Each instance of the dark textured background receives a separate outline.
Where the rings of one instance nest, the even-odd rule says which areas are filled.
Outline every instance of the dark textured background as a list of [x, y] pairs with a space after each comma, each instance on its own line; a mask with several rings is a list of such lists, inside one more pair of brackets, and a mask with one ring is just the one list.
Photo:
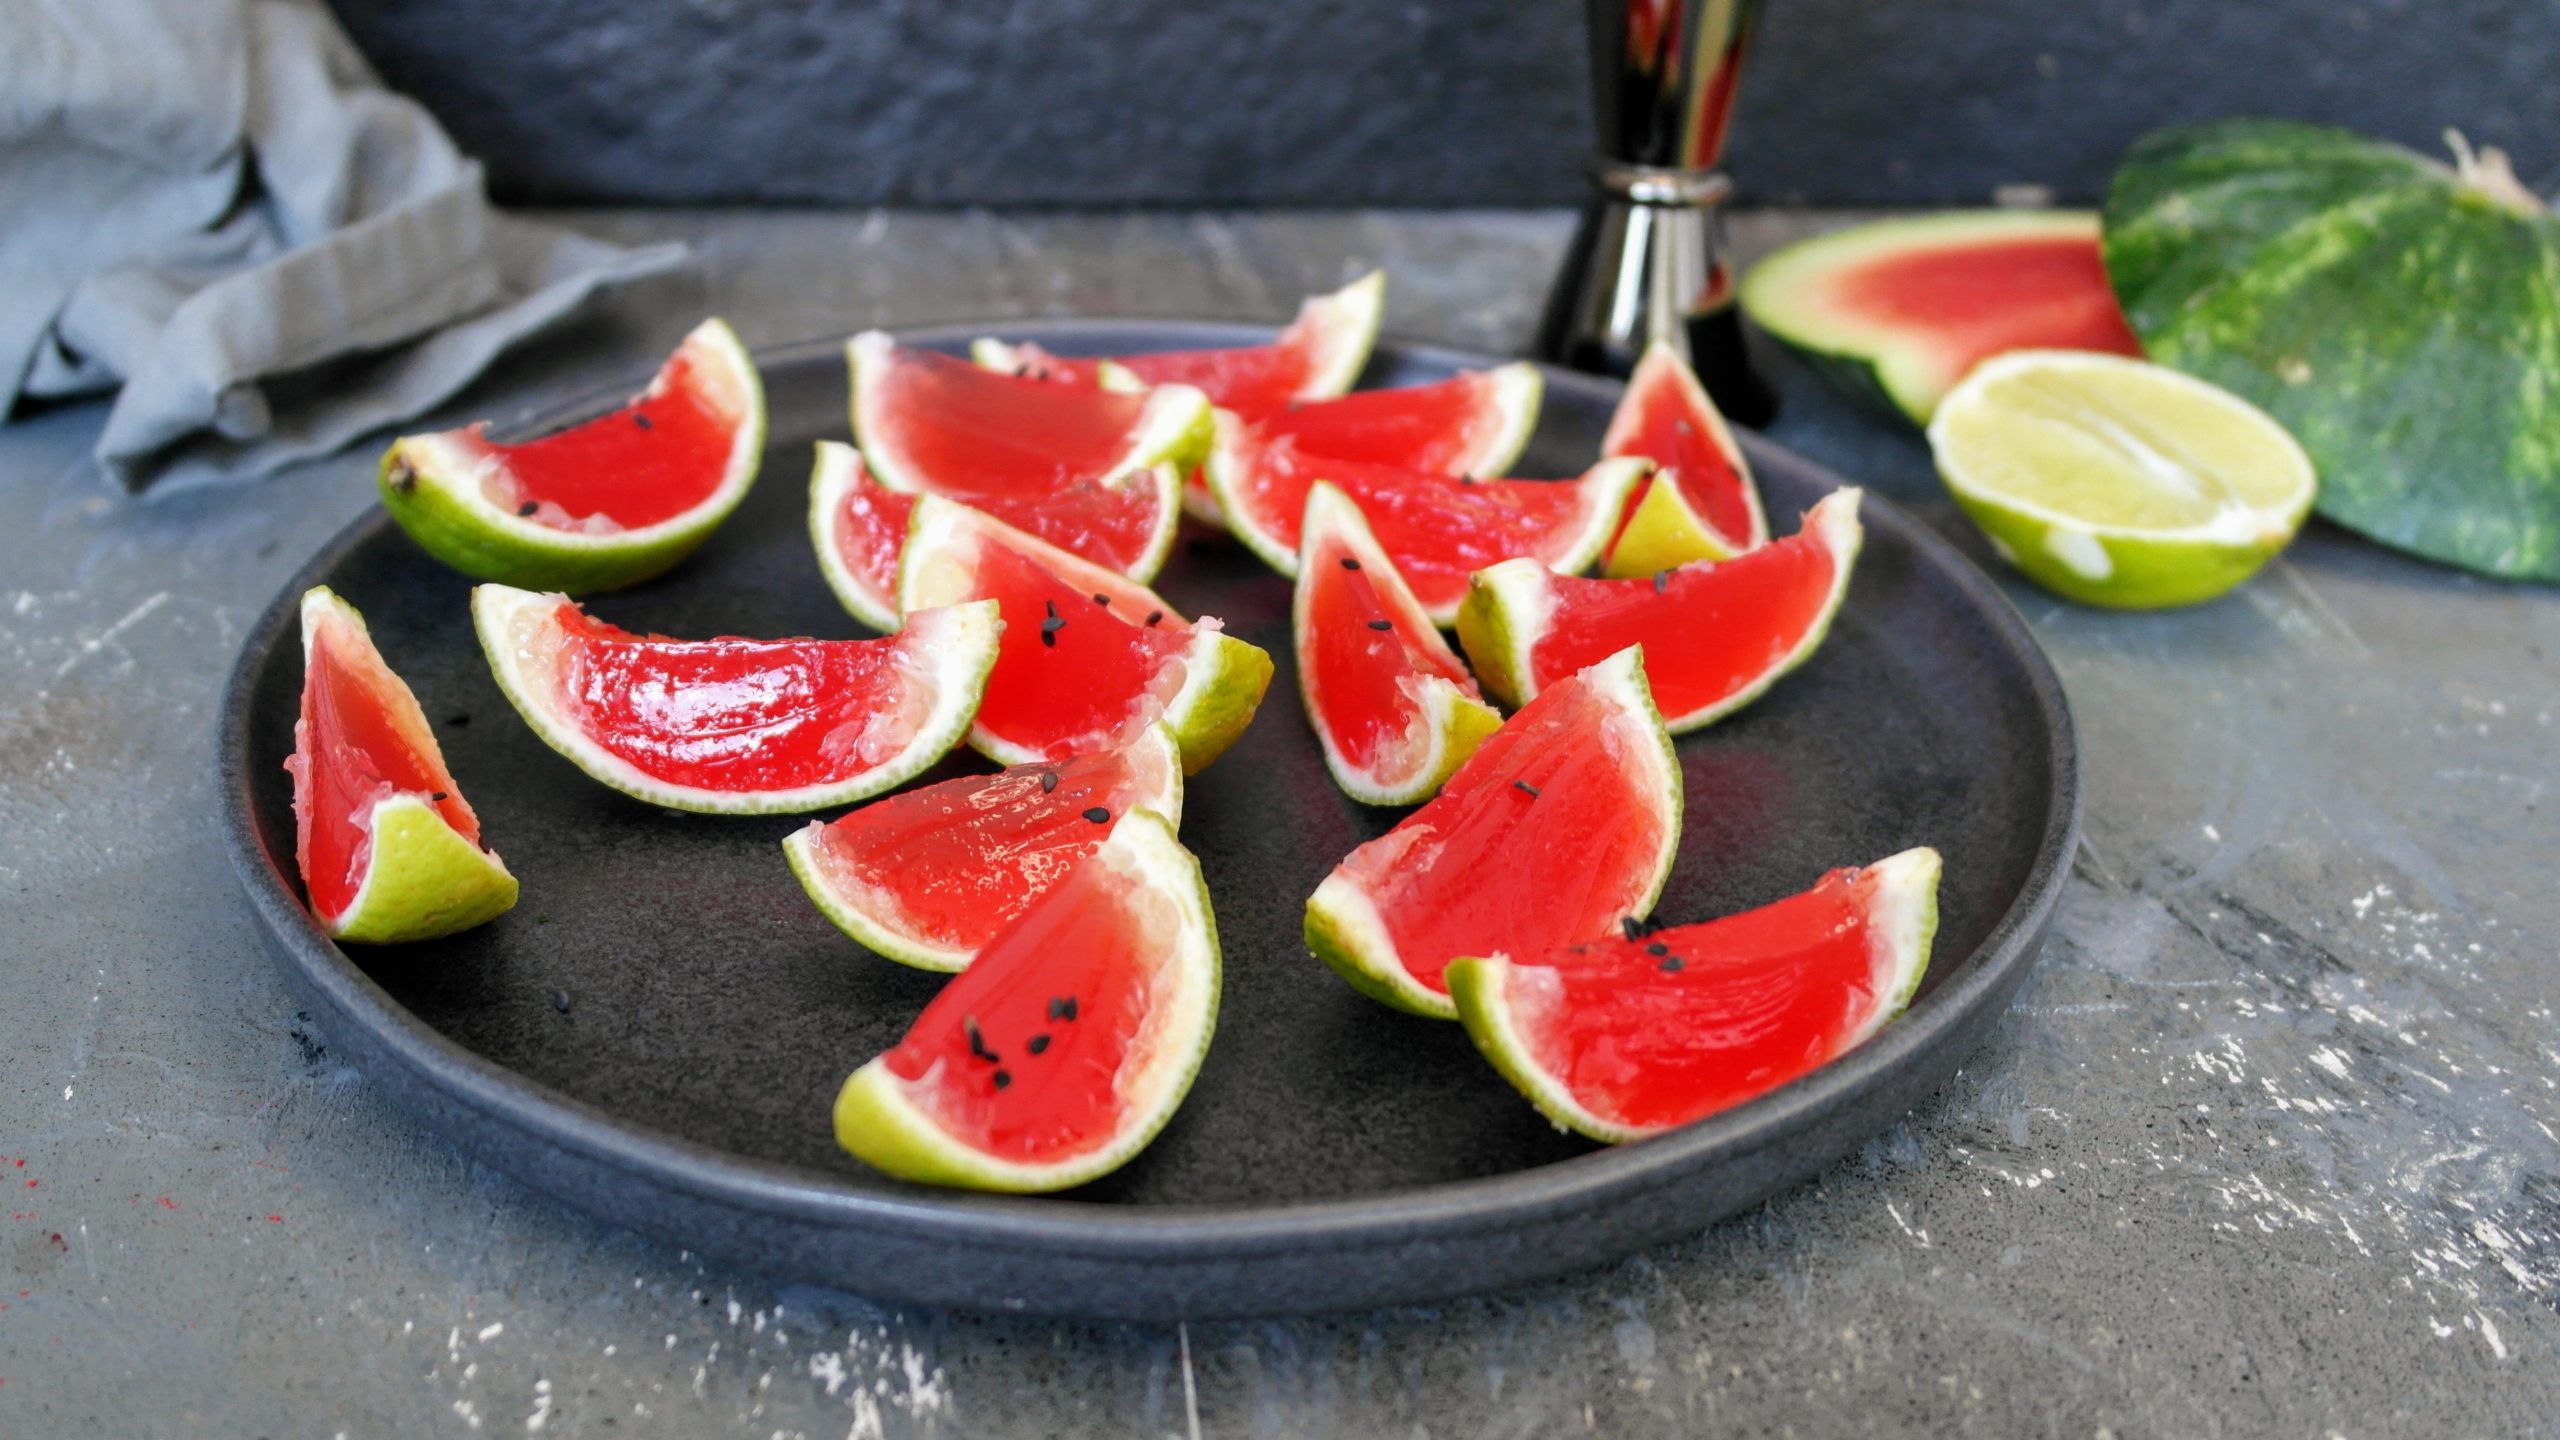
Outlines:
[[[1574, 199], [1589, 130], [1578, 4], [1567, 0], [736, 0], [332, 0], [389, 80], [425, 100], [489, 167], [502, 196], [526, 201], [1540, 205]], [[2559, 177], [2560, 0], [1772, 0], [1745, 84], [1733, 161], [1749, 200], [1827, 204], [1980, 203], [2002, 186], [2044, 185], [2066, 200], [2093, 199], [2127, 140], [2161, 121], [2251, 111], [2345, 123], [2435, 150], [2446, 125], [2516, 152], [2521, 175], [2546, 192]]]

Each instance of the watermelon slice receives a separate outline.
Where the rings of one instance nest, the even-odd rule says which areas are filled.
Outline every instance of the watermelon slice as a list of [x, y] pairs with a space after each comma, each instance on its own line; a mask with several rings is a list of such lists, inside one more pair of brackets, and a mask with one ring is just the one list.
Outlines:
[[550, 436], [512, 445], [488, 441], [484, 426], [402, 437], [388, 449], [378, 476], [379, 495], [392, 517], [424, 548], [443, 562], [478, 579], [579, 594], [620, 587], [660, 574], [699, 547], [744, 497], [757, 475], [765, 434], [764, 397], [755, 367], [730, 327], [712, 318], [690, 333], [647, 387], [624, 408]]
[[480, 640], [503, 692], [540, 738], [601, 783], [656, 805], [706, 813], [788, 813], [848, 804], [903, 784], [949, 752], [965, 734], [996, 657], [1001, 622], [992, 603], [911, 614], [898, 634], [874, 641], [726, 638], [690, 642], [629, 633], [593, 619], [564, 597], [484, 584], [473, 591], [472, 609]]
[[1452, 624], [1472, 572], [1506, 559], [1526, 555], [1559, 570], [1577, 571], [1591, 564], [1620, 516], [1632, 487], [1650, 468], [1640, 459], [1603, 460], [1577, 481], [1475, 480], [1314, 456], [1288, 438], [1272, 439], [1222, 413], [1206, 471], [1214, 493], [1234, 532], [1279, 573], [1294, 577], [1306, 498], [1316, 480], [1331, 482], [1355, 502], [1415, 596], [1438, 625]]
[[894, 491], [956, 499], [1100, 565], [1143, 581], [1160, 570], [1178, 521], [1180, 473], [1206, 443], [1210, 413], [1204, 396], [1185, 386], [1160, 386], [1141, 394], [1056, 385], [988, 370], [951, 356], [900, 347], [886, 334], [872, 330], [848, 342], [854, 429], [875, 480]]
[[455, 783], [417, 700], [376, 650], [360, 613], [325, 587], [312, 587], [301, 599], [301, 623], [306, 669], [293, 755], [284, 763], [293, 780], [297, 862], [316, 918], [332, 939], [373, 944], [428, 939], [471, 928], [504, 913], [517, 901], [518, 884], [497, 855], [482, 846], [477, 818]]
[[1747, 461], [1724, 420], [1685, 359], [1668, 344], [1656, 340], [1640, 360], [1602, 441], [1602, 455], [1648, 459], [1662, 468], [1639, 487], [1602, 563], [1603, 572], [1614, 577], [1641, 575], [1699, 560], [1723, 560], [1767, 541], [1767, 525]]
[[1643, 644], [1655, 702], [1675, 735], [1703, 727], [1750, 703], [1820, 646], [1845, 595], [1863, 535], [1857, 512], [1862, 491], [1846, 486], [1815, 505], [1797, 534], [1719, 564], [1692, 564], [1645, 579], [1595, 580], [1556, 574], [1533, 561], [1504, 562], [1477, 574], [1457, 625], [1460, 640], [1486, 691], [1514, 705], [1628, 645]]
[[1984, 358], [2018, 349], [2090, 350], [2138, 357], [2143, 353], [2117, 302], [2100, 255], [2098, 216], [2082, 212], [1975, 211], [1872, 223], [1801, 241], [1766, 258], [1746, 276], [1739, 297], [1746, 314], [1850, 396], [1884, 413], [1925, 425], [1948, 390]]
[[883, 635], [898, 629], [897, 581], [899, 556], [910, 526], [915, 497], [887, 489], [872, 479], [857, 449], [839, 442], [819, 441], [812, 475], [809, 526], [821, 569], [837, 598], [856, 619]]
[[1502, 721], [1483, 701], [1474, 680], [1406, 586], [1353, 503], [1334, 487], [1319, 481], [1308, 497], [1293, 608], [1297, 671], [1305, 708], [1336, 782], [1355, 799], [1371, 804], [1402, 805], [1425, 801]]
[[1037, 347], [981, 338], [972, 347], [972, 356], [982, 366], [1034, 378], [1090, 387], [1105, 384], [1104, 365], [1115, 363], [1141, 385], [1185, 385], [1203, 392], [1212, 404], [1250, 418], [1269, 416], [1296, 404], [1338, 396], [1348, 392], [1368, 362], [1379, 331], [1385, 288], [1384, 272], [1373, 272], [1339, 291], [1306, 299], [1295, 321], [1268, 346], [1129, 354], [1107, 361], [1056, 357]]
[[1002, 765], [1028, 764], [1130, 745], [1151, 723], [1164, 722], [1181, 749], [1185, 773], [1196, 772], [1225, 750], [1249, 725], [1273, 670], [1266, 652], [1224, 634], [1215, 618], [1186, 623], [1164, 600], [1137, 584], [961, 505], [930, 496], [918, 498], [901, 564], [901, 600], [906, 613], [973, 600], [995, 600], [1006, 619], [1000, 651], [971, 731], [971, 745]]
[[1634, 1140], [1706, 1117], [1776, 1089], [1864, 1043], [1908, 1005], [1927, 967], [1937, 922], [1938, 853], [1921, 847], [1862, 868], [1833, 871], [1807, 892], [1746, 913], [1706, 923], [1596, 940], [1512, 959], [1464, 958], [1449, 965], [1446, 979], [1468, 1033], [1486, 1057], [1556, 1125], [1609, 1143]]
[[1640, 652], [1630, 648], [1544, 691], [1485, 741], [1434, 798], [1383, 836], [1359, 846], [1321, 883], [1307, 904], [1303, 933], [1309, 949], [1365, 995], [1420, 1015], [1455, 1018], [1443, 974], [1450, 960], [1465, 956], [1548, 953], [1646, 915], [1659, 894], [1677, 847], [1682, 801], [1680, 768], [1649, 696]]
[[1532, 364], [1517, 362], [1486, 371], [1465, 372], [1431, 384], [1367, 391], [1296, 405], [1255, 422], [1265, 438], [1289, 438], [1303, 451], [1332, 460], [1352, 460], [1438, 474], [1489, 477], [1506, 473], [1534, 432], [1543, 392], [1543, 377]]
[[1048, 1192], [1086, 1183], [1120, 1168], [1152, 1142], [1185, 1098], [1214, 1033], [1221, 978], [1218, 936], [1201, 872], [1164, 818], [1140, 809], [1115, 824], [1108, 839], [984, 946], [975, 962], [940, 991], [899, 1044], [850, 1076], [834, 1105], [834, 1131], [845, 1150], [885, 1172], [914, 1181], [995, 1191]]
[[1120, 818], [1142, 808], [1178, 826], [1182, 799], [1181, 753], [1167, 730], [1155, 724], [1128, 748], [956, 779], [882, 798], [829, 824], [812, 823], [783, 842], [790, 865], [819, 909], [852, 938], [889, 959], [932, 971], [965, 969], [989, 941], [1102, 843]]

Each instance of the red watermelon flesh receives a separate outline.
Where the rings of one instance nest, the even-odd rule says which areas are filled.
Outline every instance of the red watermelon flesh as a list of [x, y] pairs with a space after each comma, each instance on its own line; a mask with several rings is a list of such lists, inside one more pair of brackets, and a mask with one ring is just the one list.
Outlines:
[[813, 522], [814, 537], [830, 579], [855, 617], [884, 632], [895, 628], [898, 612], [898, 564], [915, 504], [915, 498], [877, 484], [857, 451], [835, 442], [820, 442]]
[[[1355, 984], [1378, 993], [1353, 971], [1395, 967], [1389, 985], [1416, 993], [1382, 999], [1449, 1016], [1444, 972], [1451, 960], [1464, 956], [1547, 953], [1648, 912], [1668, 870], [1678, 835], [1680, 779], [1671, 748], [1644, 696], [1642, 675], [1632, 651], [1545, 690], [1484, 741], [1432, 799], [1386, 834], [1355, 849], [1317, 889], [1307, 921], [1311, 946]], [[1383, 939], [1393, 954], [1341, 952]]]
[[911, 691], [901, 637], [859, 641], [721, 637], [694, 642], [634, 634], [594, 619], [564, 600], [551, 618], [552, 672], [563, 707], [587, 740], [650, 778], [667, 784], [716, 792], [784, 791], [831, 784], [885, 762], [912, 746], [917, 717], [880, 706], [882, 697]]
[[2113, 294], [2094, 235], [2024, 235], [2012, 238], [1957, 241], [1944, 246], [1883, 253], [1834, 277], [1835, 304], [1878, 323], [1930, 336], [1949, 376], [1959, 377], [1990, 356], [2021, 348], [2093, 350], [2138, 357], [2143, 353]]
[[1133, 1043], [1147, 1036], [1161, 993], [1179, 980], [1167, 972], [1165, 939], [1133, 924], [1119, 883], [1108, 867], [1089, 859], [1044, 893], [937, 994], [899, 1045], [882, 1057], [889, 1074], [908, 1084], [908, 1100], [951, 1139], [1000, 1160], [1023, 1165], [1052, 1165], [1101, 1148], [1121, 1136], [1129, 1109], [1118, 1080], [1131, 1065]]
[[1105, 841], [1119, 817], [1142, 805], [1178, 823], [1181, 791], [1180, 753], [1169, 738], [1155, 731], [1129, 747], [959, 778], [885, 797], [822, 826], [809, 827], [807, 852], [833, 896], [853, 902], [891, 938], [954, 967], [976, 952]]
[[879, 482], [900, 490], [930, 492], [964, 503], [1093, 562], [1126, 574], [1151, 570], [1160, 560], [1174, 495], [1144, 467], [1131, 472], [1125, 463], [1147, 419], [1148, 396], [1047, 383], [992, 371], [955, 357], [904, 347], [882, 346], [866, 355], [856, 421], [865, 453]]
[[1528, 556], [1560, 569], [1577, 570], [1589, 563], [1618, 516], [1635, 478], [1634, 462], [1606, 462], [1577, 481], [1477, 480], [1313, 455], [1292, 439], [1266, 437], [1220, 418], [1220, 441], [1210, 463], [1211, 483], [1231, 527], [1282, 574], [1294, 574], [1306, 497], [1317, 480], [1331, 482], [1355, 502], [1413, 594], [1438, 623], [1448, 623], [1465, 595], [1472, 572], [1514, 557]]
[[[1919, 849], [1867, 867], [1835, 870], [1801, 894], [1728, 918], [1634, 935], [1615, 935], [1478, 969], [1470, 960], [1457, 977], [1464, 1010], [1498, 1009], [1506, 1047], [1597, 1126], [1578, 1126], [1621, 1140], [1686, 1124], [1776, 1089], [1852, 1049], [1904, 1008], [1925, 967], [1934, 921], [1938, 856]], [[1471, 1033], [1484, 1017], [1468, 1013]]]
[[1765, 525], [1739, 450], [1721, 416], [1685, 361], [1666, 345], [1656, 342], [1644, 356], [1603, 439], [1602, 454], [1651, 460], [1669, 474], [1650, 477], [1631, 498], [1627, 512], [1630, 518], [1651, 483], [1676, 483], [1690, 510], [1739, 552], [1765, 539]]
[[375, 802], [402, 792], [422, 797], [463, 839], [479, 844], [479, 823], [443, 761], [417, 703], [359, 627], [306, 600], [305, 615], [311, 630], [294, 754], [285, 762], [293, 777], [297, 836], [296, 855], [315, 911], [328, 923], [343, 915], [356, 899], [370, 866], [371, 816]]
[[1324, 529], [1321, 521], [1301, 560], [1301, 592], [1295, 616], [1302, 686], [1309, 709], [1321, 731], [1354, 771], [1370, 775], [1386, 762], [1407, 758], [1426, 703], [1418, 678], [1443, 680], [1471, 699], [1482, 698], [1473, 677], [1425, 616], [1404, 595], [1383, 591], [1345, 524]]
[[1467, 372], [1431, 384], [1357, 392], [1334, 399], [1305, 402], [1271, 413], [1258, 423], [1265, 437], [1292, 440], [1303, 451], [1336, 460], [1350, 460], [1440, 474], [1479, 473], [1478, 460], [1490, 449], [1504, 449], [1499, 432], [1509, 429], [1511, 418], [1496, 393], [1498, 387], [1489, 372]]
[[1528, 649], [1532, 693], [1630, 645], [1643, 644], [1656, 704], [1674, 733], [1730, 712], [1817, 646], [1842, 597], [1862, 538], [1856, 515], [1860, 492], [1847, 488], [1820, 502], [1797, 534], [1725, 561], [1684, 566], [1649, 579], [1594, 579], [1552, 574], [1542, 577], [1548, 593], [1545, 628]]
[[501, 508], [555, 528], [586, 532], [632, 531], [673, 519], [706, 501], [726, 478], [740, 425], [748, 418], [736, 410], [737, 396], [696, 382], [704, 361], [690, 343], [676, 351], [647, 390], [625, 408], [549, 436], [513, 445], [492, 444], [477, 424], [449, 438], [467, 457], [491, 461], [483, 472], [486, 498]]

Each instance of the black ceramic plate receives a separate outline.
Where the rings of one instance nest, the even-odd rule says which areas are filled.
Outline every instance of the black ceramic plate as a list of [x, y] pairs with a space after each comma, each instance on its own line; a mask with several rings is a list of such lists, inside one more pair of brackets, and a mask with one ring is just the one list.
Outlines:
[[[1793, 894], [1828, 869], [1928, 843], [1947, 857], [1936, 958], [1915, 1007], [1865, 1048], [1780, 1092], [1667, 1137], [1608, 1151], [1555, 1132], [1479, 1058], [1458, 1026], [1401, 1015], [1358, 996], [1300, 947], [1302, 901], [1341, 855], [1398, 818], [1348, 801], [1330, 782], [1301, 713], [1290, 668], [1289, 585], [1223, 537], [1180, 541], [1159, 587], [1184, 612], [1219, 616], [1281, 666], [1256, 724], [1188, 789], [1183, 837], [1204, 862], [1226, 953], [1219, 1035], [1186, 1105], [1149, 1151], [1115, 1176], [1061, 1198], [988, 1197], [911, 1187], [867, 1170], [832, 1144], [829, 1104], [846, 1073], [900, 1036], [939, 980], [870, 956], [835, 933], [801, 894], [778, 846], [804, 819], [682, 817], [604, 790], [538, 742], [499, 695], [474, 640], [464, 579], [427, 558], [378, 512], [354, 524], [296, 577], [246, 642], [226, 702], [222, 748], [227, 826], [249, 895], [288, 973], [341, 1053], [466, 1150], [605, 1218], [787, 1276], [893, 1299], [1007, 1310], [1139, 1318], [1301, 1311], [1431, 1299], [1555, 1276], [1700, 1227], [1830, 1164], [1950, 1074], [2021, 980], [2045, 931], [2077, 835], [2077, 758], [2060, 686], [2014, 613], [1982, 575], [1907, 514], [1869, 496], [1866, 545], [1844, 610], [1819, 655], [1741, 715], [1678, 742], [1687, 786], [1682, 851], [1658, 915], [1691, 922]], [[312, 583], [328, 583], [365, 613], [383, 653], [423, 699], [453, 769], [524, 888], [518, 909], [480, 931], [425, 945], [340, 951], [308, 919], [293, 872], [287, 756], [301, 677], [295, 598]], [[804, 517], [811, 442], [848, 433], [841, 348], [823, 344], [761, 356], [772, 421], [761, 484], [721, 533], [668, 578], [592, 602], [607, 621], [672, 634], [855, 634], [812, 562]], [[1590, 462], [1619, 387], [1555, 372], [1522, 475], [1572, 475]], [[1071, 354], [1259, 342], [1268, 332], [1207, 325], [1095, 322], [987, 326]], [[1747, 436], [1770, 514], [1782, 529], [1840, 478]], [[1490, 359], [1393, 344], [1381, 348], [1366, 383], [1415, 384]], [[530, 427], [537, 431], [616, 405], [636, 384]], [[907, 337], [957, 349], [975, 327]]]

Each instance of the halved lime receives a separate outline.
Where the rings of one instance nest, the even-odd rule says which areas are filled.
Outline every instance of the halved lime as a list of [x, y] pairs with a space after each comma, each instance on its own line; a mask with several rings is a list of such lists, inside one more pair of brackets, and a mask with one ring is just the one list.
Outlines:
[[2087, 352], [2021, 351], [1986, 361], [1946, 397], [1928, 431], [1940, 473], [1959, 503], [2007, 561], [2050, 590], [2093, 605], [2154, 609], [2207, 601], [2239, 585], [2294, 537], [2312, 505], [2317, 483], [2309, 457], [2283, 427], [2257, 407], [2207, 382], [2147, 362]]

